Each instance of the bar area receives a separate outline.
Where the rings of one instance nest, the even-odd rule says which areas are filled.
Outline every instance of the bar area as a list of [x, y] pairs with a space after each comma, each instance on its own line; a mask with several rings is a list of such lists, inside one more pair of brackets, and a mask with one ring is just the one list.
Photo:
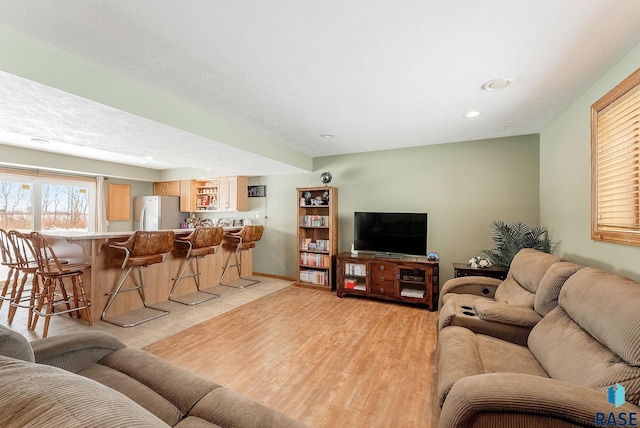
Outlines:
[[[122, 254], [111, 245], [125, 241], [135, 232], [115, 232], [97, 233], [49, 231], [42, 233], [52, 245], [58, 257], [70, 263], [90, 263], [91, 267], [85, 270], [83, 277], [85, 291], [91, 303], [90, 310], [94, 321], [100, 320], [109, 298], [126, 272], [121, 266]], [[156, 263], [142, 269], [145, 287], [144, 292], [148, 304], [152, 305], [169, 300], [175, 278], [181, 270], [185, 261], [184, 250], [175, 247], [162, 263]], [[234, 252], [225, 248], [224, 242], [219, 246], [216, 252], [201, 259], [199, 264], [200, 278], [200, 288], [205, 289], [218, 285], [226, 263], [229, 257], [234, 257]], [[119, 294], [109, 307], [108, 316], [114, 317], [140, 310], [144, 308], [140, 295], [136, 290]], [[173, 291], [173, 297], [177, 298], [197, 291], [193, 277], [181, 280], [180, 286]], [[241, 267], [241, 276], [247, 277], [252, 275], [251, 249], [244, 251]], [[138, 287], [138, 274], [132, 271], [123, 287]], [[240, 279], [237, 269], [229, 269], [224, 280], [232, 282]], [[174, 229], [175, 238], [187, 236], [193, 229]], [[240, 227], [224, 227], [225, 233], [240, 231]], [[194, 265], [189, 268], [194, 271]]]

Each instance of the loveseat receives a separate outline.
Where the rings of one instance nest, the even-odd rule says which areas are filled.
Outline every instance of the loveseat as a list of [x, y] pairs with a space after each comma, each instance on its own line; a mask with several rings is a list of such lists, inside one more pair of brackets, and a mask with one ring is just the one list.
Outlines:
[[[447, 326], [438, 332], [438, 377], [437, 396], [442, 407], [439, 422], [439, 427], [503, 427], [632, 426], [640, 424], [640, 284], [624, 277], [586, 266], [569, 277], [561, 288], [557, 307], [544, 316], [532, 329], [525, 346], [475, 332], [461, 326]], [[616, 407], [617, 402], [623, 395], [627, 402]]]
[[583, 266], [565, 261], [554, 255], [528, 248], [519, 251], [514, 258], [504, 281], [493, 278], [478, 276], [470, 276], [451, 279], [443, 285], [440, 295], [440, 309], [438, 321], [438, 329], [456, 325], [468, 328], [477, 333], [482, 333], [526, 346], [528, 336], [531, 330], [542, 318], [556, 306], [559, 292], [565, 281]]
[[104, 332], [83, 332], [45, 338], [30, 343], [21, 335], [0, 325], [0, 427], [156, 427], [173, 426], [181, 428], [194, 428], [209, 427], [296, 428], [304, 425], [260, 404], [256, 403], [142, 350], [129, 348], [113, 336]]

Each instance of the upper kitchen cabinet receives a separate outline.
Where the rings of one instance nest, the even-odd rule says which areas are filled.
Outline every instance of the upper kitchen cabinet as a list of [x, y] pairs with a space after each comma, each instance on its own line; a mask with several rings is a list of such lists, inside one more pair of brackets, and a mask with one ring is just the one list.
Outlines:
[[180, 181], [170, 181], [166, 182], [157, 182], [153, 184], [153, 196], [181, 196], [181, 190]]
[[235, 176], [233, 177], [220, 177], [212, 179], [183, 181], [181, 188], [181, 211], [186, 212], [203, 212], [248, 211], [248, 195], [247, 190], [248, 182], [248, 178], [243, 176]]
[[233, 177], [222, 177], [218, 178], [218, 189], [219, 193], [218, 210], [223, 211], [248, 211], [248, 178], [243, 176], [235, 176]]

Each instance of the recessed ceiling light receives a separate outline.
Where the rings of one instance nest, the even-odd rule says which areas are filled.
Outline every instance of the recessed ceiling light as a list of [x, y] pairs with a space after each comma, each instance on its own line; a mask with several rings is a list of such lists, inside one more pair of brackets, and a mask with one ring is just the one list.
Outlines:
[[512, 81], [506, 78], [500, 78], [498, 79], [494, 79], [490, 81], [487, 82], [482, 86], [484, 90], [489, 91], [499, 90], [502, 89], [506, 88], [511, 85]]
[[334, 137], [334, 134], [330, 133], [325, 133], [321, 134], [321, 137], [327, 139], [329, 139]]
[[480, 112], [476, 111], [470, 111], [463, 116], [467, 118], [472, 118], [476, 117], [480, 115]]

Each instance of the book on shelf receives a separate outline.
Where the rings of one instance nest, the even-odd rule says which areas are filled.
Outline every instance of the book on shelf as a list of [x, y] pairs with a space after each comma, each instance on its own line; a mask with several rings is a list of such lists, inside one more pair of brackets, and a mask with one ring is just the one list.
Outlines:
[[314, 242], [311, 238], [301, 238], [301, 250], [318, 251], [329, 251], [329, 240], [322, 239], [318, 239]]
[[366, 265], [364, 264], [350, 263], [345, 263], [345, 268], [344, 266], [345, 274], [350, 275], [361, 276], [365, 276], [367, 275], [366, 270]]
[[318, 267], [331, 267], [331, 260], [329, 256], [324, 254], [306, 253], [302, 252], [300, 255], [300, 262], [302, 265]]
[[316, 284], [324, 285], [328, 285], [328, 280], [329, 276], [327, 271], [307, 270], [300, 270], [299, 276], [300, 282]]
[[354, 289], [358, 283], [359, 282], [355, 279], [345, 279], [344, 282], [345, 288]]
[[329, 216], [311, 215], [305, 215], [300, 218], [300, 222], [301, 226], [306, 227], [327, 227], [329, 224]]

